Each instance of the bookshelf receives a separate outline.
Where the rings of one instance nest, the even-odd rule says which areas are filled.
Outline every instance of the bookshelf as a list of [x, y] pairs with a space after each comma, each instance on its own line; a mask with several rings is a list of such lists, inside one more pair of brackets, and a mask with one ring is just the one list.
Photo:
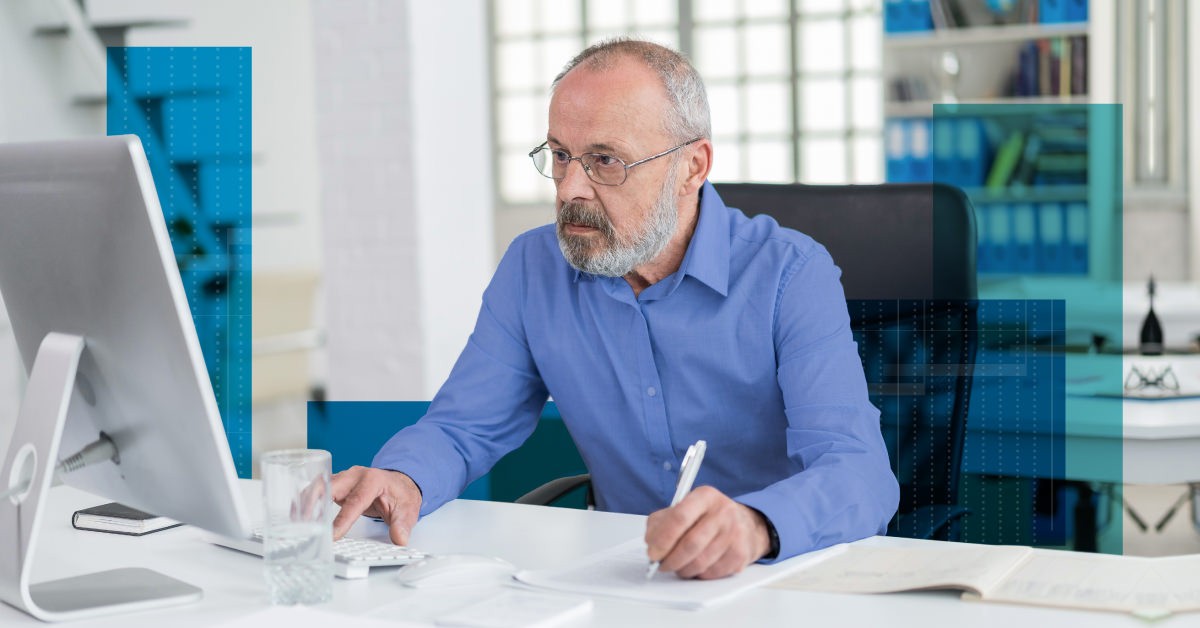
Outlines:
[[[885, 159], [888, 181], [943, 181], [963, 188], [976, 207], [980, 238], [979, 265], [981, 290], [1020, 277], [1022, 284], [1121, 279], [1120, 198], [1121, 111], [1114, 106], [1092, 106], [1114, 102], [1114, 8], [1111, 2], [1079, 0], [1019, 0], [1009, 3], [984, 0], [887, 0], [883, 49]], [[1006, 6], [1008, 11], [992, 11], [991, 6]]]

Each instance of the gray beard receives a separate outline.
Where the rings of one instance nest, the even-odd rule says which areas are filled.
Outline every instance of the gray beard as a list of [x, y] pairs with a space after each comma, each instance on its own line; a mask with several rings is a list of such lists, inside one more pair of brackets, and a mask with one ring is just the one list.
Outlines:
[[[635, 268], [653, 260], [666, 248], [677, 228], [678, 221], [677, 210], [678, 197], [671, 192], [675, 186], [675, 178], [673, 170], [653, 206], [642, 232], [628, 239], [620, 238], [603, 211], [591, 209], [581, 203], [564, 203], [558, 214], [556, 230], [560, 250], [569, 264], [580, 271], [600, 276], [623, 277]], [[598, 229], [601, 241], [596, 245], [600, 250], [593, 253], [593, 242], [586, 236], [578, 236], [565, 233], [564, 228], [568, 222]]]

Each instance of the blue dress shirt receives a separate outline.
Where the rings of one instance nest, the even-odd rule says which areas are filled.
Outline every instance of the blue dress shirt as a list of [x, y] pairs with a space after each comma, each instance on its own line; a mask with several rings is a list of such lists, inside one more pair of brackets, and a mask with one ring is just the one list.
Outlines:
[[702, 188], [698, 223], [679, 270], [635, 295], [625, 279], [595, 276], [574, 270], [561, 255], [553, 224], [532, 230], [512, 241], [487, 289], [473, 334], [424, 418], [393, 436], [375, 457], [372, 466], [406, 472], [423, 491], [422, 516], [449, 501], [532, 434], [548, 394], [553, 397], [591, 475], [598, 509], [646, 515], [669, 505], [683, 454], [694, 441], [705, 438], [709, 447], [695, 486], [707, 484], [764, 514], [777, 529], [781, 558], [883, 532], [898, 504], [898, 492], [852, 336], [839, 271], [821, 244], [762, 215], [751, 219], [724, 204], [710, 183]]

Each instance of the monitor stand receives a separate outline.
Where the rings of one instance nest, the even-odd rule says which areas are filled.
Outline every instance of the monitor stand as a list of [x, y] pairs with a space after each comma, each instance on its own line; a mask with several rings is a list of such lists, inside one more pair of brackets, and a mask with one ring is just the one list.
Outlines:
[[28, 380], [26, 392], [0, 475], [0, 495], [28, 481], [27, 489], [0, 500], [0, 548], [6, 548], [8, 555], [0, 558], [0, 599], [42, 621], [71, 620], [193, 602], [203, 597], [201, 589], [145, 568], [124, 568], [31, 584], [30, 576], [44, 505], [57, 465], [60, 441], [80, 359], [86, 343], [82, 337], [50, 332], [41, 343]]

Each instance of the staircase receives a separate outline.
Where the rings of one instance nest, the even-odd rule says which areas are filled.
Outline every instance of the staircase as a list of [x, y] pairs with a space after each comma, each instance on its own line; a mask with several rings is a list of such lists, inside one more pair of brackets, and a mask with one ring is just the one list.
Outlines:
[[108, 134], [139, 135], [148, 158], [207, 365], [239, 475], [250, 478], [250, 302], [250, 49], [224, 48], [125, 48], [128, 33], [135, 28], [176, 28], [188, 24], [182, 19], [136, 19], [95, 21], [89, 18], [84, 0], [4, 0], [24, 3], [33, 44], [49, 47], [61, 60], [63, 98], [84, 115], [105, 119]]

